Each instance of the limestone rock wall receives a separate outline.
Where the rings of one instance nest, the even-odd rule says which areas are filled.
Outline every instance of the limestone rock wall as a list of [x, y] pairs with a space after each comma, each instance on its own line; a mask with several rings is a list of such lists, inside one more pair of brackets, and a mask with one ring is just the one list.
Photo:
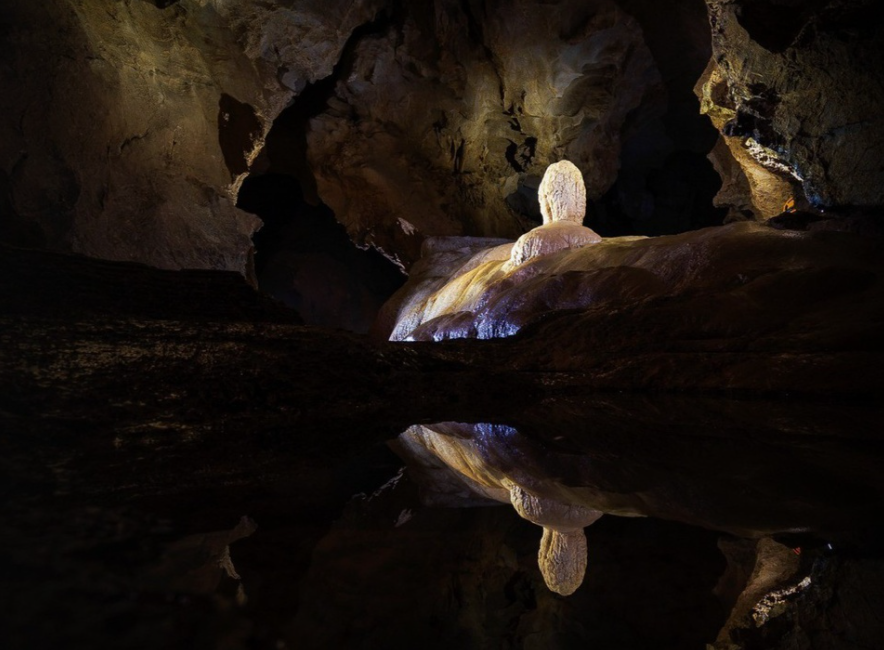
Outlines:
[[158, 266], [249, 270], [251, 236], [261, 222], [234, 207], [243, 179], [279, 164], [267, 138], [293, 101], [307, 103], [295, 112], [297, 139], [276, 142], [277, 152], [289, 150], [295, 164], [271, 170], [296, 176], [308, 195], [327, 204], [358, 246], [375, 246], [406, 269], [416, 260], [425, 237], [461, 235], [515, 238], [540, 220], [535, 191], [545, 166], [562, 158], [575, 162], [587, 183], [591, 225], [602, 234], [664, 234], [721, 222], [715, 214], [696, 215], [713, 191], [699, 180], [715, 131], [701, 121], [690, 91], [712, 49], [712, 62], [698, 87], [703, 109], [723, 135], [711, 156], [725, 183], [716, 201], [736, 218], [771, 218], [791, 194], [818, 207], [882, 205], [880, 150], [883, 143], [880, 26], [872, 17], [873, 0], [705, 0], [667, 4], [648, 0], [435, 0], [429, 4], [382, 0], [177, 0], [7, 0], [0, 14], [0, 239], [9, 243], [75, 251], [99, 258], [139, 261]]
[[458, 1], [440, 0], [426, 5], [409, 5], [376, 33], [361, 39], [337, 84], [327, 110], [312, 120], [308, 134], [310, 160], [320, 195], [359, 244], [378, 246], [408, 265], [417, 258], [420, 240], [432, 235], [517, 236], [531, 225], [512, 204], [535, 192], [541, 174], [549, 164], [566, 157], [583, 171], [590, 197], [599, 198], [615, 180], [620, 160], [622, 128], [627, 118], [662, 82], [638, 22], [611, 0], [540, 2], [525, 0]]
[[99, 258], [138, 261], [166, 268], [210, 268], [246, 271], [252, 233], [261, 221], [235, 208], [236, 193], [274, 118], [305, 84], [329, 74], [351, 29], [373, 16], [377, 1], [301, 2], [295, 12], [287, 2], [233, 3], [216, 0], [184, 0], [174, 3], [139, 0], [49, 0], [39, 3], [11, 0], [0, 11], [0, 42], [4, 50], [0, 70], [0, 203], [2, 239], [21, 245], [69, 249]]
[[[640, 186], [649, 165], [660, 165], [674, 144], [660, 118], [684, 122], [684, 75], [709, 54], [703, 18], [701, 0], [663, 15], [679, 28], [670, 48], [659, 35], [660, 11], [644, 0], [538, 3], [527, 0], [440, 0], [419, 5], [388, 0], [272, 2], [204, 0], [157, 1], [11, 0], [0, 15], [0, 42], [7, 54], [0, 64], [0, 82], [8, 89], [0, 101], [0, 238], [14, 244], [75, 251], [99, 258], [139, 261], [166, 268], [197, 267], [248, 271], [252, 236], [261, 222], [234, 207], [244, 177], [268, 170], [296, 175], [309, 195], [328, 204], [358, 246], [373, 245], [406, 268], [418, 257], [422, 239], [431, 235], [518, 236], [540, 219], [535, 192], [544, 167], [564, 157], [575, 162], [584, 174], [591, 199], [598, 199], [613, 185], [623, 160]], [[304, 97], [310, 108], [297, 114], [299, 139], [270, 143], [266, 138], [286, 107]], [[293, 170], [279, 165], [280, 149], [297, 161]], [[680, 88], [671, 99], [667, 87]]]
[[741, 213], [768, 219], [792, 192], [819, 208], [850, 206], [880, 206], [884, 201], [884, 173], [880, 152], [884, 142], [884, 84], [880, 72], [884, 54], [884, 26], [874, 17], [879, 4], [871, 0], [835, 0], [828, 2], [813, 0], [707, 0], [712, 31], [713, 61], [697, 88], [705, 110], [724, 136], [711, 155], [725, 182], [717, 201]]

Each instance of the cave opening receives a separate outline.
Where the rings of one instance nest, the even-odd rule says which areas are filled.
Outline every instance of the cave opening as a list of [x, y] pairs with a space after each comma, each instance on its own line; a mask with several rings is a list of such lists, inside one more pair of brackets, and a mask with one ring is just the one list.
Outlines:
[[662, 166], [645, 174], [623, 170], [609, 191], [598, 200], [588, 203], [585, 224], [604, 237], [639, 235], [649, 236], [672, 235], [703, 228], [722, 225], [728, 213], [728, 209], [714, 206], [714, 199], [722, 185], [721, 179], [705, 156], [688, 150], [679, 150], [669, 155]]
[[356, 46], [362, 39], [385, 31], [393, 18], [382, 10], [370, 21], [356, 28], [347, 40], [331, 74], [313, 83], [306, 83], [292, 102], [274, 121], [262, 149], [238, 192], [237, 207], [260, 217], [264, 224], [253, 236], [255, 273], [259, 289], [298, 311], [306, 325], [340, 328], [360, 333], [368, 333], [380, 307], [406, 280], [403, 270], [373, 247], [363, 249], [355, 245], [330, 208], [321, 200], [307, 155], [307, 134], [311, 120], [327, 109], [337, 83], [348, 75]]
[[368, 332], [380, 307], [404, 282], [405, 278], [398, 266], [374, 249], [363, 250], [356, 247], [325, 204], [312, 205], [305, 200], [299, 181], [288, 174], [269, 173], [258, 176], [250, 176], [244, 181], [239, 194], [238, 207], [258, 215], [265, 224], [253, 236], [255, 251], [255, 271], [259, 289], [298, 311], [305, 324], [340, 328], [361, 333]]

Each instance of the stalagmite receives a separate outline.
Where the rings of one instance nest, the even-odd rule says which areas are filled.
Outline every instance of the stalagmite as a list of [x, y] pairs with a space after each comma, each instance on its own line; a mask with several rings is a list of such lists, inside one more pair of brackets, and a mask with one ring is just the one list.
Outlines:
[[591, 229], [582, 225], [586, 207], [586, 191], [581, 171], [571, 162], [564, 160], [548, 166], [538, 191], [538, 196], [544, 223], [519, 238], [513, 247], [510, 259], [510, 266], [517, 266], [535, 257], [573, 248], [578, 248], [601, 241], [601, 237]]

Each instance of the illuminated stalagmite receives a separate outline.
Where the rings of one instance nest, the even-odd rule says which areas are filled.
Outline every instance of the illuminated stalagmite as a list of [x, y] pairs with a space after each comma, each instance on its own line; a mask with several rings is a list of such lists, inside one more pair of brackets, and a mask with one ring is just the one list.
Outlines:
[[510, 265], [519, 265], [534, 257], [572, 248], [578, 248], [601, 241], [601, 237], [592, 230], [582, 225], [586, 206], [586, 191], [581, 171], [571, 162], [563, 160], [548, 166], [538, 191], [538, 196], [543, 218], [543, 224], [520, 237], [513, 247], [510, 259]]

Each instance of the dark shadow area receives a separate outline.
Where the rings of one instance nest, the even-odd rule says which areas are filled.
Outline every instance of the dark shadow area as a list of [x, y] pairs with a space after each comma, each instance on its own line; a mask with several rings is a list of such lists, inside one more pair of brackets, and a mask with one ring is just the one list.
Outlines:
[[585, 224], [604, 236], [639, 235], [667, 235], [722, 224], [726, 211], [715, 208], [711, 202], [721, 187], [721, 180], [706, 157], [720, 135], [705, 115], [701, 115], [694, 87], [710, 60], [712, 51], [706, 4], [701, 0], [687, 0], [676, 5], [635, 0], [620, 0], [620, 5], [639, 23], [660, 75], [660, 87], [644, 98], [641, 105], [628, 115], [622, 130], [623, 141], [618, 179], [606, 194], [588, 205]]
[[247, 153], [252, 150], [254, 143], [261, 134], [262, 127], [253, 107], [246, 103], [240, 102], [228, 94], [222, 94], [219, 103], [218, 123], [219, 127], [219, 143], [228, 169], [233, 177], [248, 171]]
[[741, 7], [737, 15], [740, 24], [749, 34], [751, 38], [772, 53], [781, 53], [789, 47], [804, 27], [811, 16], [827, 4], [824, 0], [750, 0]]
[[13, 204], [12, 195], [12, 186], [9, 175], [0, 169], [0, 241], [16, 246], [28, 248], [41, 248], [46, 246], [46, 237], [37, 224], [21, 218], [17, 213]]
[[356, 48], [361, 40], [374, 34], [380, 34], [389, 28], [392, 19], [386, 12], [380, 12], [374, 20], [359, 26], [352, 33], [342, 49], [341, 54], [330, 75], [304, 86], [291, 103], [274, 121], [266, 139], [266, 144], [256, 167], [264, 166], [266, 172], [289, 175], [299, 180], [305, 201], [312, 205], [321, 204], [313, 173], [307, 158], [307, 133], [310, 121], [328, 109], [328, 100], [333, 97], [338, 80], [346, 79], [352, 70]]
[[[149, 267], [0, 247], [0, 332], [0, 514], [5, 524], [0, 569], [8, 599], [0, 615], [0, 646], [10, 650], [46, 648], [525, 648], [590, 647], [655, 650], [701, 648], [712, 641], [753, 562], [740, 562], [730, 588], [712, 591], [732, 560], [717, 549], [743, 531], [790, 533], [784, 553], [823, 562], [801, 597], [808, 603], [763, 629], [737, 627], [763, 637], [746, 650], [811, 646], [774, 644], [786, 624], [803, 631], [821, 611], [819, 628], [829, 638], [849, 627], [858, 647], [873, 647], [880, 634], [881, 453], [881, 403], [596, 392], [572, 399], [553, 399], [568, 377], [509, 370], [499, 359], [520, 356], [512, 341], [460, 346], [366, 345], [363, 337], [295, 325], [288, 310], [254, 293], [236, 273], [160, 271]], [[414, 472], [395, 478], [402, 464], [382, 446], [414, 422], [461, 423], [448, 437], [459, 446], [474, 439], [486, 472], [503, 472], [545, 499], [599, 508], [608, 514], [586, 530], [589, 562], [584, 584], [563, 599], [546, 588], [537, 561], [541, 531], [510, 507], [431, 507]], [[459, 348], [473, 365], [456, 361]], [[634, 337], [615, 320], [611, 328]]]
[[361, 39], [387, 30], [391, 17], [382, 11], [375, 19], [355, 29], [342, 50], [341, 57], [329, 76], [304, 86], [291, 104], [276, 119], [266, 138], [266, 144], [252, 168], [253, 174], [245, 180], [239, 192], [237, 207], [260, 216], [265, 225], [253, 236], [255, 248], [255, 269], [260, 289], [298, 311], [307, 325], [341, 328], [361, 333], [368, 331], [380, 307], [407, 279], [398, 266], [374, 249], [363, 250], [356, 247], [331, 210], [321, 201], [307, 156], [307, 132], [310, 120], [326, 110], [338, 81], [350, 73], [356, 47]]
[[678, 151], [670, 156], [662, 167], [651, 171], [647, 176], [623, 172], [609, 192], [599, 200], [588, 205], [585, 224], [603, 236], [643, 235], [647, 236], [668, 235], [722, 224], [727, 212], [725, 208], [717, 208], [711, 203], [721, 186], [721, 179], [704, 155], [685, 151]]
[[298, 311], [307, 325], [335, 327], [366, 333], [382, 303], [404, 283], [405, 277], [396, 265], [374, 249], [360, 250], [352, 243], [343, 227], [336, 222], [330, 210], [324, 205], [314, 206], [305, 201], [298, 179], [279, 173], [247, 178], [239, 193], [238, 208], [257, 214], [265, 224], [253, 237], [255, 248], [255, 268], [260, 289]]

